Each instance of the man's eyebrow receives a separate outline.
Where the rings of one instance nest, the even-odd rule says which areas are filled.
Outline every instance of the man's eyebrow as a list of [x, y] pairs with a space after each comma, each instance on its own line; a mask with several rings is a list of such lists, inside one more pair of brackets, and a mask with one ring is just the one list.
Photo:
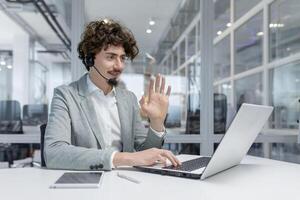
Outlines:
[[105, 52], [105, 54], [117, 56], [126, 56], [126, 54], [123, 54], [119, 55], [113, 52]]

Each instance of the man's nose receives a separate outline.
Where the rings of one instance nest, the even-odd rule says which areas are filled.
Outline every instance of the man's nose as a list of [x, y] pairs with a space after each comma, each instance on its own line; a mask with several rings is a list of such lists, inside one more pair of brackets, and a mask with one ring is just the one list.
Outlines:
[[123, 69], [124, 66], [124, 62], [122, 62], [121, 58], [117, 58], [115, 64], [115, 68], [119, 69]]

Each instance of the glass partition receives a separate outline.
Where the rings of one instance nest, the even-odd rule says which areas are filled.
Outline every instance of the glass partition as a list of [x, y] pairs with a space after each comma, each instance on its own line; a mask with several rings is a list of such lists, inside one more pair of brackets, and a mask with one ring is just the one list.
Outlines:
[[230, 0], [217, 0], [215, 1], [214, 2], [214, 36], [216, 36], [221, 35], [223, 31], [232, 25], [230, 21]]
[[284, 128], [295, 129], [299, 128], [299, 124], [297, 124], [297, 120], [299, 120], [300, 106], [300, 61], [295, 62], [278, 67], [275, 68], [270, 71], [270, 104], [275, 107], [272, 115], [271, 126], [273, 128], [281, 129]]
[[299, 20], [300, 20], [299, 5], [299, 0], [278, 0], [273, 2], [270, 6], [270, 16], [269, 27], [270, 57], [270, 61], [289, 56], [294, 54], [300, 51], [300, 37], [299, 33], [300, 29], [300, 25]]
[[262, 73], [257, 73], [259, 74], [255, 74], [236, 80], [235, 83], [235, 100], [236, 110], [238, 110], [242, 104], [243, 103], [262, 104], [262, 96], [263, 98], [262, 91]]
[[249, 0], [251, 1], [243, 0], [234, 0], [234, 11], [235, 9], [234, 18], [236, 20], [238, 20], [241, 16], [245, 14], [256, 5], [262, 1], [260, 0]]
[[214, 80], [216, 81], [221, 79], [226, 78], [230, 76], [231, 69], [230, 68], [230, 60], [231, 55], [230, 50], [230, 35], [229, 35], [217, 43], [214, 47]]
[[263, 51], [263, 31], [262, 33], [263, 27], [263, 18], [262, 11], [247, 21], [240, 27], [235, 31], [235, 48], [234, 46], [235, 52], [235, 67], [234, 72], [235, 74], [240, 73], [258, 66], [262, 65]]

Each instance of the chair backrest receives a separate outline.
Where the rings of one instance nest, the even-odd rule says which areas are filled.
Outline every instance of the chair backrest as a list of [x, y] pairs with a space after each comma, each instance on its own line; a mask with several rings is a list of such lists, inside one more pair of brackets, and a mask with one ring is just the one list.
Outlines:
[[40, 126], [41, 140], [40, 144], [41, 158], [41, 165], [42, 167], [46, 167], [46, 165], [44, 157], [44, 144], [45, 132], [47, 124], [43, 124]]
[[26, 125], [37, 125], [47, 123], [48, 115], [48, 105], [46, 104], [28, 104], [23, 106], [23, 124]]
[[19, 102], [15, 100], [1, 100], [0, 103], [0, 133], [9, 134], [23, 133], [22, 123], [21, 116], [21, 107]]
[[[218, 93], [214, 93], [214, 133], [217, 134], [223, 134], [226, 132], [227, 104], [227, 100], [226, 95]], [[187, 112], [186, 130], [186, 134], [199, 134], [200, 130], [200, 110], [198, 107], [194, 112], [189, 110]]]
[[1, 100], [0, 103], [0, 120], [5, 120], [10, 121], [17, 120], [21, 120], [21, 107], [19, 102], [15, 100]]
[[226, 95], [218, 93], [215, 93], [214, 96], [214, 133], [217, 134], [224, 134], [226, 131], [227, 105], [227, 100]]

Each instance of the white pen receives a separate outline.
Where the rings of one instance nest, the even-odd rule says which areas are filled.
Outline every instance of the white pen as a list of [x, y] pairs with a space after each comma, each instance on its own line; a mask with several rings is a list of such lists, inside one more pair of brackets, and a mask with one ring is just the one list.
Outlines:
[[139, 184], [140, 182], [140, 181], [136, 179], [123, 174], [122, 174], [118, 172], [117, 175], [119, 177], [125, 179], [134, 183]]

